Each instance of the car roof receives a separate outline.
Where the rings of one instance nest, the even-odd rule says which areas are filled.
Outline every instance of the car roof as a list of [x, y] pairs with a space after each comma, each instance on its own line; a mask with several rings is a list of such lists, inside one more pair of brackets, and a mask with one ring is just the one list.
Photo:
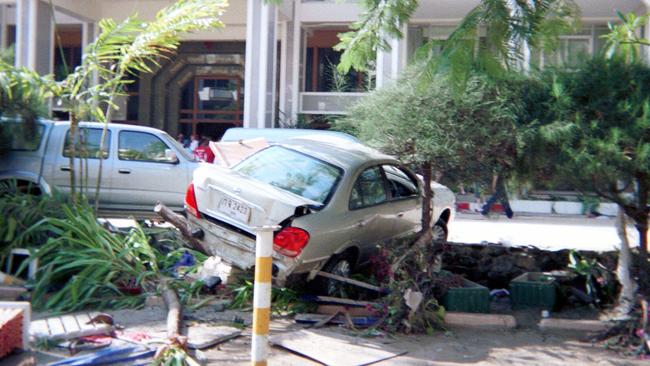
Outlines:
[[353, 169], [370, 161], [385, 161], [398, 162], [396, 158], [362, 144], [331, 136], [323, 136], [307, 135], [285, 140], [276, 145], [284, 146], [299, 151], [347, 170]]
[[279, 142], [285, 139], [310, 135], [327, 136], [338, 137], [338, 138], [353, 142], [360, 143], [360, 141], [355, 137], [346, 133], [335, 131], [324, 130], [306, 129], [282, 128], [250, 128], [235, 127], [227, 129], [220, 141], [236, 141], [249, 139], [263, 137], [269, 142]]

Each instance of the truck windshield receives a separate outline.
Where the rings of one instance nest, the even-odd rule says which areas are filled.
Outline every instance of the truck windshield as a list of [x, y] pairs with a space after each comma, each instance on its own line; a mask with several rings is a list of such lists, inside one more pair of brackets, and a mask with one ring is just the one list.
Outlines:
[[163, 133], [164, 138], [166, 139], [169, 144], [173, 145], [177, 152], [178, 151], [186, 160], [191, 161], [195, 161], [195, 160], [194, 156], [187, 151], [178, 141], [174, 139], [166, 133]]
[[272, 146], [257, 153], [232, 168], [238, 172], [254, 179], [293, 193], [300, 196], [317, 202], [324, 205], [332, 195], [334, 189], [342, 174], [342, 169], [305, 154], [279, 146]]

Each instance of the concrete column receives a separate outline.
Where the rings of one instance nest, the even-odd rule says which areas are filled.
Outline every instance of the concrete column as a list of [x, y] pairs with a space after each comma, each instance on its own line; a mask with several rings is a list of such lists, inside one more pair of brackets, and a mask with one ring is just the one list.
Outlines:
[[403, 34], [402, 39], [390, 38], [388, 41], [390, 48], [389, 50], [378, 50], [377, 54], [376, 71], [376, 87], [379, 88], [387, 85], [398, 78], [400, 73], [406, 65], [407, 53], [408, 27], [404, 26], [402, 30]]
[[274, 110], [275, 94], [276, 34], [276, 24], [277, 10], [275, 6], [267, 4], [259, 0], [247, 0], [247, 28], [245, 74], [244, 113], [244, 127], [269, 128], [273, 127], [275, 116]]
[[36, 71], [40, 74], [50, 74], [53, 69], [54, 27], [53, 19], [50, 6], [46, 3], [36, 0], [16, 0], [16, 22], [17, 36], [15, 54], [16, 52], [16, 66], [24, 66]]
[[6, 39], [7, 37], [7, 20], [6, 22], [7, 7], [6, 5], [0, 4], [0, 49], [6, 49], [7, 45]]
[[290, 85], [291, 105], [291, 120], [294, 124], [297, 123], [299, 111], [300, 111], [300, 90], [301, 86], [300, 82], [301, 64], [301, 56], [304, 50], [301, 46], [301, 42], [302, 34], [301, 30], [300, 9], [301, 2], [295, 0], [293, 6], [294, 4], [293, 20], [290, 27], [291, 37], [290, 39], [291, 45], [288, 51], [289, 57], [291, 57], [291, 67], [287, 70], [291, 71]]

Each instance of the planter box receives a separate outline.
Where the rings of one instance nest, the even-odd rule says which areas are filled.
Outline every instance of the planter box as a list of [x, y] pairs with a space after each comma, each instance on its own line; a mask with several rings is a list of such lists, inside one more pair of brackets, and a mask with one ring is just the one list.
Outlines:
[[511, 281], [510, 286], [510, 294], [513, 308], [536, 307], [540, 307], [547, 310], [552, 310], [556, 301], [556, 286], [554, 276], [539, 272], [525, 273]]
[[448, 289], [447, 293], [443, 296], [442, 303], [446, 311], [477, 313], [488, 313], [490, 309], [489, 292], [488, 288], [473, 282], [465, 279], [464, 287], [460, 288], [452, 288]]

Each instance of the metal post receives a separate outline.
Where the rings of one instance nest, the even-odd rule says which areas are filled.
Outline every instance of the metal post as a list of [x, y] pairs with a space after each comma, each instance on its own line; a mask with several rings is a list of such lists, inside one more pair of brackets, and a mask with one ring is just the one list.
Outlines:
[[251, 354], [251, 364], [254, 366], [267, 366], [269, 328], [271, 308], [272, 255], [273, 247], [273, 232], [278, 228], [273, 226], [265, 226], [256, 229], [256, 262], [255, 267], [253, 324]]

